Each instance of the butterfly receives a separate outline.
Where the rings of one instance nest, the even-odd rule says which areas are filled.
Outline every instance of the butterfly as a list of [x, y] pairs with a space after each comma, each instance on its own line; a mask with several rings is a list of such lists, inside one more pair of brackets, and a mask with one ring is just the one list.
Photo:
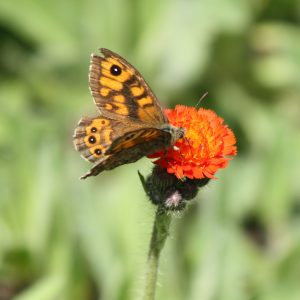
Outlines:
[[173, 146], [177, 140], [184, 136], [184, 129], [175, 127], [169, 123], [158, 100], [140, 73], [129, 63], [119, 55], [107, 49], [101, 48], [100, 50], [103, 56], [92, 54], [91, 56], [89, 72], [89, 86], [95, 103], [99, 111], [99, 115], [95, 117], [85, 117], [81, 118], [74, 132], [73, 141], [75, 149], [79, 151], [82, 157], [91, 162], [95, 163], [91, 170], [81, 177], [81, 179], [96, 175], [105, 170], [111, 170], [121, 165], [134, 162], [143, 157], [168, 148]]

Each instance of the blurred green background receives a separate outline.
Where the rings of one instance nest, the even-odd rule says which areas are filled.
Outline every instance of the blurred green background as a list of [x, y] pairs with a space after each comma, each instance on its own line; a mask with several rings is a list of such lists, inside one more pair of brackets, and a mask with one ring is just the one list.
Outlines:
[[100, 47], [108, 48], [127, 58], [144, 76], [160, 100], [169, 108], [179, 103], [194, 106], [205, 92], [209, 93], [200, 105], [216, 111], [237, 135], [238, 155], [226, 169], [217, 174], [218, 178], [200, 192], [197, 199], [185, 213], [174, 220], [171, 235], [162, 254], [157, 295], [157, 300], [249, 300], [300, 300], [300, 17], [300, 0], [163, 0], [141, 1], [51, 0], [1, 0], [0, 5], [0, 261], [0, 300], [92, 300], [97, 299], [119, 300], [136, 299], [140, 296], [147, 251], [155, 209], [146, 199], [137, 175], [137, 169], [146, 175], [151, 171], [152, 164], [147, 158], [82, 182], [77, 179], [91, 167], [73, 148], [72, 139], [73, 131], [81, 115], [96, 115], [96, 109], [89, 92], [87, 76], [90, 54]]

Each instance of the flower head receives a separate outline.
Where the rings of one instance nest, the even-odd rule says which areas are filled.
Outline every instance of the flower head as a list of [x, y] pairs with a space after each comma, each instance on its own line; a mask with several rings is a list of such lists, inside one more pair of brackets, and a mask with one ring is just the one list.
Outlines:
[[215, 178], [214, 175], [218, 169], [226, 167], [230, 158], [227, 156], [235, 156], [237, 152], [235, 144], [236, 142], [234, 134], [228, 126], [223, 124], [223, 119], [217, 116], [215, 112], [201, 108], [198, 110], [193, 107], [188, 107], [181, 105], [177, 105], [174, 110], [168, 109], [164, 111], [167, 116], [170, 123], [177, 127], [181, 127], [185, 129], [185, 136], [177, 141], [174, 146], [165, 151], [161, 151], [150, 156], [150, 158], [158, 158], [154, 163], [164, 169], [169, 173], [173, 173], [177, 178], [181, 179], [186, 177], [190, 179]]

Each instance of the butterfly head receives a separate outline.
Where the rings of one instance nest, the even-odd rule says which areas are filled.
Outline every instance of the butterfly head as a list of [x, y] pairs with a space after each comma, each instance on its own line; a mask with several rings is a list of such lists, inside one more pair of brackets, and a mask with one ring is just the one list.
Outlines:
[[185, 134], [186, 130], [184, 128], [180, 127], [176, 127], [172, 125], [168, 124], [167, 126], [163, 128], [163, 130], [170, 133], [171, 137], [171, 145], [174, 145], [178, 139], [183, 138]]

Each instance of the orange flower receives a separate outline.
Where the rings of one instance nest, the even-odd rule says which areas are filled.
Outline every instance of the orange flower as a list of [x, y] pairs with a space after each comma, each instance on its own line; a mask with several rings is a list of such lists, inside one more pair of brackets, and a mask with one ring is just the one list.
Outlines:
[[229, 127], [223, 124], [223, 119], [217, 116], [215, 112], [201, 108], [198, 110], [193, 107], [188, 107], [181, 105], [177, 105], [174, 110], [168, 109], [165, 111], [170, 123], [175, 126], [185, 128], [186, 132], [184, 138], [178, 140], [173, 148], [153, 154], [149, 158], [158, 158], [154, 163], [167, 170], [168, 173], [174, 173], [177, 178], [181, 179], [185, 177], [192, 179], [215, 178], [214, 175], [218, 169], [226, 167], [230, 159], [226, 156], [235, 156], [237, 153], [235, 136]]

